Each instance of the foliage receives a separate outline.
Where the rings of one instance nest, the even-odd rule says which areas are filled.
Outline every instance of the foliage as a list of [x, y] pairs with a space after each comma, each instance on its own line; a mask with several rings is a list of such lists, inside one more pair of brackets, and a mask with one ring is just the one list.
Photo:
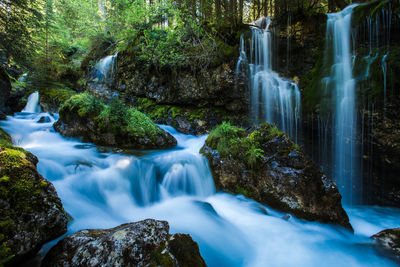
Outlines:
[[100, 100], [85, 91], [84, 93], [78, 94], [73, 96], [64, 103], [60, 108], [59, 112], [61, 116], [68, 116], [70, 111], [76, 111], [80, 117], [93, 116], [97, 116], [101, 113], [104, 108], [104, 104]]
[[[249, 170], [261, 168], [264, 157], [264, 150], [262, 149], [268, 141], [277, 138], [281, 138], [286, 135], [275, 126], [267, 123], [264, 123], [252, 129], [250, 133], [243, 129], [225, 122], [213, 129], [206, 140], [206, 145], [212, 149], [217, 150], [222, 157], [231, 157], [236, 160], [243, 161]], [[288, 149], [289, 153], [292, 150], [296, 150], [300, 151], [300, 147], [294, 143]]]
[[232, 157], [238, 159], [243, 159], [248, 167], [253, 169], [258, 168], [260, 163], [263, 158], [264, 151], [259, 147], [259, 143], [248, 137], [244, 129], [233, 126], [229, 123], [224, 122], [212, 130], [205, 143], [213, 149], [218, 150], [222, 157]]
[[61, 119], [66, 119], [76, 113], [80, 118], [87, 118], [93, 121], [97, 129], [102, 132], [106, 132], [134, 137], [148, 137], [153, 141], [158, 138], [158, 134], [162, 133], [161, 129], [153, 123], [151, 119], [139, 111], [133, 108], [129, 108], [116, 97], [112, 98], [109, 104], [105, 104], [97, 98], [90, 94], [85, 92], [80, 94], [74, 95], [61, 106], [59, 111]]

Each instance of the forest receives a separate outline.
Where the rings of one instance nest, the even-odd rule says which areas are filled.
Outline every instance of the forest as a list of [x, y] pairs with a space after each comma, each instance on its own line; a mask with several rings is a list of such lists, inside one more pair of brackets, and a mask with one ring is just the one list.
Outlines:
[[0, 266], [343, 266], [398, 266], [400, 259], [400, 54], [400, 0], [0, 0]]

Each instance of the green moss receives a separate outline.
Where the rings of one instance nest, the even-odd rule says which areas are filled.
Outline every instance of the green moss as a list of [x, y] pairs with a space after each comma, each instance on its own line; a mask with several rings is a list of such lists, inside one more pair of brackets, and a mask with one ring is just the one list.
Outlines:
[[[181, 267], [201, 267], [206, 265], [202, 257], [201, 257], [198, 244], [194, 242], [190, 236], [186, 234], [175, 234], [169, 241], [169, 249], [171, 253], [177, 261], [177, 264]], [[165, 265], [160, 265], [163, 266]]]
[[75, 92], [75, 91], [65, 87], [61, 87], [57, 88], [51, 87], [53, 88], [44, 88], [40, 90], [39, 91], [40, 102], [55, 102], [61, 104], [68, 100], [72, 96], [78, 93]]
[[80, 117], [93, 116], [98, 116], [104, 108], [104, 104], [98, 99], [90, 94], [85, 92], [80, 94], [74, 95], [71, 97], [60, 107], [59, 112], [61, 117], [68, 117], [68, 113], [76, 111]]
[[389, 97], [399, 85], [400, 87], [400, 78], [397, 74], [400, 70], [400, 63], [398, 59], [400, 56], [400, 46], [383, 46], [381, 47], [372, 49], [371, 54], [369, 48], [362, 48], [357, 49], [357, 55], [353, 74], [357, 81], [357, 92], [362, 98], [364, 102], [373, 102], [378, 103], [383, 101], [384, 91], [384, 77], [382, 67], [382, 60], [385, 55], [387, 55], [386, 62], [387, 71], [386, 72], [386, 93]]
[[300, 151], [301, 149], [299, 145], [295, 143], [293, 143], [292, 148], [294, 150]]
[[360, 5], [354, 8], [352, 16], [352, 27], [354, 28], [360, 25], [362, 21], [366, 19], [368, 17], [375, 21], [377, 12], [386, 7], [386, 5], [391, 1], [385, 0], [375, 0]]
[[0, 128], [0, 198], [8, 204], [10, 208], [4, 209], [0, 209], [0, 266], [8, 263], [14, 256], [16, 252], [7, 246], [7, 240], [10, 240], [16, 233], [16, 220], [23, 218], [24, 214], [28, 214], [34, 210], [40, 210], [43, 205], [41, 198], [38, 196], [48, 187], [49, 183], [43, 179], [38, 177], [34, 164], [30, 160], [33, 156], [23, 149], [11, 145], [11, 137]]
[[157, 139], [162, 130], [152, 122], [150, 118], [143, 113], [136, 109], [127, 107], [119, 98], [115, 97], [111, 100], [109, 104], [105, 104], [95, 97], [86, 92], [73, 96], [62, 105], [60, 109], [60, 118], [65, 121], [68, 121], [70, 114], [76, 114], [83, 119], [89, 119], [93, 121], [96, 127], [99, 132], [106, 132], [134, 138], [141, 137], [147, 137], [154, 141]]
[[174, 119], [178, 117], [178, 116], [183, 117], [192, 123], [196, 120], [205, 120], [208, 115], [212, 114], [217, 116], [221, 118], [229, 119], [227, 112], [220, 109], [200, 108], [187, 108], [178, 106], [170, 105], [157, 104], [157, 103], [147, 98], [137, 98], [136, 105], [137, 109], [145, 114], [155, 121], [164, 123], [167, 119]]
[[249, 190], [248, 189], [237, 184], [236, 183], [233, 194], [241, 194], [248, 198], [250, 198], [250, 199], [254, 197], [254, 194]]
[[233, 126], [230, 123], [224, 122], [212, 130], [206, 140], [206, 144], [213, 149], [218, 151], [222, 157], [231, 157], [237, 159], [244, 159], [244, 161], [249, 168], [257, 168], [263, 157], [264, 151], [259, 147], [259, 143], [253, 138], [248, 136], [244, 129]]
[[151, 261], [149, 265], [152, 267], [162, 266], [169, 267], [175, 266], [174, 260], [172, 258], [169, 254], [168, 252], [164, 252], [165, 248], [166, 248], [165, 243], [163, 243], [151, 252], [151, 257], [150, 255]]
[[5, 175], [4, 176], [0, 178], [0, 183], [4, 182], [8, 182], [9, 181], [9, 177]]

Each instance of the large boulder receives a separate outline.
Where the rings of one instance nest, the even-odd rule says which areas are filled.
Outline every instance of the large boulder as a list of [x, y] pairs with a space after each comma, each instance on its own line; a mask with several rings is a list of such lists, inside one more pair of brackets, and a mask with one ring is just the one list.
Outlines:
[[394, 259], [398, 261], [400, 264], [400, 228], [396, 228], [392, 229], [387, 229], [380, 232], [376, 234], [371, 237], [373, 239], [386, 251], [392, 254]]
[[[248, 103], [247, 93], [248, 85], [246, 78], [242, 75], [236, 76], [237, 48], [229, 46], [222, 46], [219, 57], [224, 58], [225, 53], [230, 55], [223, 62], [216, 56], [211, 57], [215, 57], [214, 63], [204, 64], [199, 63], [194, 60], [187, 66], [159, 66], [140, 61], [141, 55], [127, 50], [118, 54], [116, 79], [116, 90], [131, 97], [143, 97], [148, 98], [154, 101], [158, 104], [183, 105], [197, 107], [215, 107], [224, 108], [230, 111], [231, 105], [236, 105], [238, 110], [243, 110], [247, 109]], [[193, 58], [209, 57], [209, 55], [202, 54], [193, 56]], [[235, 45], [239, 43], [238, 39]]]
[[58, 121], [54, 124], [54, 128], [64, 136], [75, 137], [81, 137], [86, 141], [92, 142], [101, 145], [117, 146], [122, 148], [145, 149], [157, 149], [173, 147], [177, 144], [176, 139], [171, 135], [156, 125], [144, 114], [135, 109], [128, 108], [116, 97], [112, 99], [108, 106], [93, 96], [87, 93], [83, 93], [73, 96], [60, 107], [59, 113], [60, 117]]
[[44, 243], [48, 242], [64, 234], [67, 230], [67, 224], [68, 220], [60, 200], [53, 185], [38, 173], [36, 167], [38, 160], [34, 155], [20, 148], [12, 146], [10, 137], [4, 131], [0, 129], [0, 241], [0, 265], [5, 264], [16, 264], [36, 254]]
[[296, 217], [319, 222], [337, 224], [352, 230], [348, 217], [341, 204], [341, 196], [335, 184], [319, 171], [315, 163], [307, 156], [301, 150], [291, 139], [276, 128], [268, 124], [258, 126], [247, 131], [224, 123], [212, 131], [206, 141], [201, 151], [208, 158], [217, 188], [235, 194], [241, 194], [281, 211], [292, 213]]
[[207, 266], [200, 254], [198, 245], [193, 241], [189, 235], [183, 234], [169, 234], [169, 226], [167, 222], [148, 219], [147, 220], [131, 223], [124, 224], [111, 229], [91, 230], [82, 230], [61, 240], [56, 246], [51, 249], [42, 262], [42, 267], [53, 266], [162, 266], [175, 266], [186, 267]]

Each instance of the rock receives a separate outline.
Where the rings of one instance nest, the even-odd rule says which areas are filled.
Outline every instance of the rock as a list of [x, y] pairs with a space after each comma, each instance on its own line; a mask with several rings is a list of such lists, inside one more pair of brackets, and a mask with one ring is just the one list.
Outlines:
[[136, 108], [150, 117], [155, 122], [159, 124], [165, 124], [170, 125], [180, 132], [187, 134], [198, 135], [202, 135], [207, 133], [216, 126], [222, 123], [224, 118], [230, 117], [228, 119], [240, 125], [241, 122], [246, 121], [244, 113], [233, 112], [229, 112], [221, 108], [201, 108], [158, 104], [150, 99], [146, 98], [137, 98], [133, 101]]
[[4, 113], [0, 111], [0, 120], [6, 120], [7, 119], [7, 115]]
[[62, 239], [56, 246], [51, 249], [42, 262], [42, 267], [53, 266], [162, 266], [179, 266], [184, 267], [207, 266], [200, 254], [198, 245], [192, 239], [189, 235], [183, 234], [169, 234], [169, 226], [167, 222], [148, 219], [142, 221], [124, 224], [111, 229], [91, 230], [83, 230]]
[[7, 102], [10, 95], [11, 89], [11, 84], [10, 79], [7, 74], [6, 70], [2, 67], [0, 67], [0, 111], [6, 111]]
[[392, 229], [387, 229], [380, 232], [370, 237], [373, 239], [386, 251], [392, 254], [394, 259], [398, 261], [400, 264], [400, 228], [396, 228]]
[[51, 119], [47, 116], [41, 116], [39, 120], [38, 119], [37, 123], [50, 123], [51, 121]]
[[171, 135], [156, 125], [144, 114], [135, 109], [128, 108], [116, 98], [108, 105], [106, 105], [98, 99], [88, 93], [84, 93], [73, 96], [61, 106], [59, 112], [60, 118], [54, 125], [55, 130], [68, 137], [80, 137], [84, 140], [100, 145], [113, 146], [130, 149], [157, 149], [173, 147], [177, 144], [176, 139]]
[[0, 129], [0, 229], [0, 264], [17, 264], [36, 254], [44, 243], [46, 243], [58, 237], [67, 231], [67, 224], [68, 220], [60, 199], [58, 197], [54, 186], [37, 172], [36, 166], [38, 159], [32, 154], [20, 148], [12, 146], [10, 137], [4, 131]]
[[71, 97], [77, 93], [76, 91], [63, 87], [56, 83], [55, 83], [53, 84], [52, 84], [47, 87], [40, 88], [39, 92], [40, 104], [43, 110], [43, 111], [48, 112], [57, 113], [59, 109], [59, 107]]
[[145, 97], [154, 101], [158, 104], [179, 105], [177, 106], [208, 107], [232, 108], [232, 102], [237, 110], [244, 110], [248, 108], [247, 87], [248, 83], [240, 76], [236, 80], [235, 71], [237, 59], [236, 54], [227, 62], [221, 63], [214, 66], [198, 66], [194, 63], [188, 68], [171, 66], [171, 70], [158, 69], [138, 61], [137, 57], [133, 56], [130, 51], [123, 51], [118, 54], [117, 69], [117, 83], [116, 90], [133, 97]]
[[241, 194], [281, 211], [290, 213], [299, 218], [314, 221], [337, 224], [352, 230], [348, 217], [341, 204], [341, 196], [335, 184], [319, 171], [315, 163], [301, 151], [299, 147], [287, 136], [268, 124], [264, 124], [247, 131], [227, 124], [223, 124], [212, 131], [201, 151], [208, 159], [217, 188], [235, 194]]

